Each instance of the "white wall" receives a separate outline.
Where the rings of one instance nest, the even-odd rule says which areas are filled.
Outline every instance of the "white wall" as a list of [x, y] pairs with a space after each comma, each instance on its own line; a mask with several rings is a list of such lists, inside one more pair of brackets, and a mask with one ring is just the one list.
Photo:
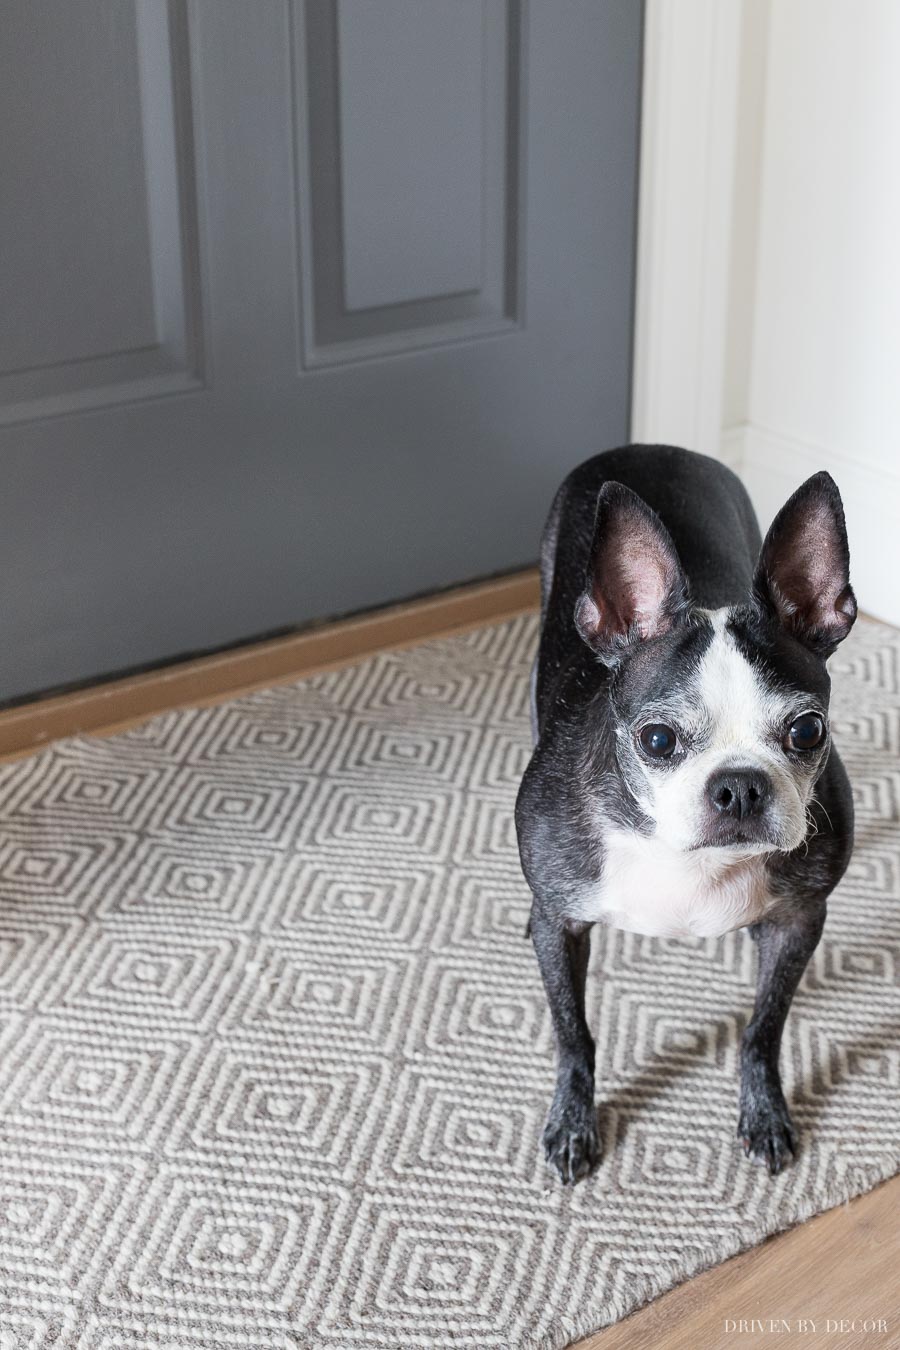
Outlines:
[[[900, 625], [900, 77], [900, 0], [716, 0], [649, 0], [647, 27], [652, 59], [645, 76], [644, 121], [656, 150], [642, 175], [636, 367], [636, 439], [671, 439], [710, 451], [708, 427], [719, 418], [719, 454], [743, 473], [764, 526], [796, 485], [821, 467], [832, 472], [844, 496], [850, 534], [853, 578], [862, 609]], [[697, 129], [712, 101], [716, 123], [714, 140], [697, 148]], [[694, 223], [694, 251], [678, 244], [686, 218]], [[695, 234], [701, 227], [707, 237], [698, 263]], [[657, 337], [653, 361], [645, 359], [651, 332]], [[725, 348], [719, 359], [708, 355], [720, 336]], [[678, 314], [691, 341], [678, 340]], [[679, 41], [665, 35], [674, 22], [682, 33]], [[682, 414], [692, 399], [693, 424]]]
[[788, 491], [811, 472], [827, 467], [843, 491], [850, 532], [854, 581], [862, 608], [900, 624], [900, 135], [900, 4], [895, 0], [868, 0], [860, 7], [843, 0], [777, 0], [769, 9], [759, 193], [758, 241], [751, 314], [744, 313], [744, 331], [752, 333], [742, 454], [743, 469], [761, 515], [770, 516]]

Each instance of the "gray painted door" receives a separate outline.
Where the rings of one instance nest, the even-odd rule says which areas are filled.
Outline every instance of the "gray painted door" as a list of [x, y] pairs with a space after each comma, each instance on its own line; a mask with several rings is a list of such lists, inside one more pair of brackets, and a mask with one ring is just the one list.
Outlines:
[[0, 266], [0, 527], [3, 639], [0, 699], [243, 639], [529, 563], [553, 486], [580, 456], [626, 438], [629, 398], [641, 9], [635, 0], [58, 0], [4, 0], [0, 65]]

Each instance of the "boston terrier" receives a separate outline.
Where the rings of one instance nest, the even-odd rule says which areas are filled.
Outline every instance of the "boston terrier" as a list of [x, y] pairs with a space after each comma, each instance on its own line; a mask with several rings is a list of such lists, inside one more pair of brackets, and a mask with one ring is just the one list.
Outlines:
[[717, 935], [745, 926], [759, 948], [754, 1012], [742, 1038], [738, 1136], [747, 1155], [776, 1174], [796, 1152], [797, 1140], [781, 1086], [778, 1063], [781, 1036], [792, 997], [823, 929], [827, 898], [847, 868], [852, 846], [853, 814], [849, 781], [830, 737], [828, 657], [848, 634], [856, 618], [843, 509], [837, 486], [825, 471], [813, 475], [788, 499], [763, 540], [748, 496], [735, 474], [712, 458], [669, 446], [632, 446], [596, 455], [571, 472], [555, 496], [541, 541], [541, 634], [531, 682], [533, 752], [515, 803], [521, 865], [533, 896], [529, 926], [552, 1016], [558, 1052], [557, 1084], [543, 1134], [544, 1155], [566, 1185], [592, 1170], [600, 1155], [594, 1100], [594, 1047], [583, 1006], [591, 927], [595, 922], [646, 935]]

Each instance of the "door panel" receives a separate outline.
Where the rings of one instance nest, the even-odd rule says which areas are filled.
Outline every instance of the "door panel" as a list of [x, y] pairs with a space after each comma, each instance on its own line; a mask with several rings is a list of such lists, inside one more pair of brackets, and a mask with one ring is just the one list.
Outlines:
[[[0, 393], [0, 504], [5, 632], [0, 694], [4, 698], [224, 644], [531, 562], [552, 489], [578, 458], [628, 435], [641, 13], [634, 1], [387, 0], [374, 7], [365, 0], [172, 0], [7, 0], [17, 40], [0, 51], [4, 136], [4, 215], [18, 243], [2, 260], [11, 309], [0, 316], [4, 341]], [[67, 91], [36, 126], [27, 115], [51, 74]], [[60, 116], [72, 123], [63, 145], [52, 130]]]
[[519, 79], [522, 60], [520, 6], [512, 0], [437, 0], [425, 12], [417, 0], [393, 0], [374, 9], [363, 0], [341, 0], [295, 7], [295, 64], [301, 251], [306, 306], [302, 363], [309, 368], [508, 330], [515, 317], [519, 225]]
[[[337, 0], [337, 76], [344, 305], [349, 312], [480, 289], [484, 110], [482, 102], [484, 59], [483, 38], [486, 16], [503, 18], [502, 8], [482, 0], [432, 0], [427, 22], [421, 22], [421, 0], [382, 0], [377, 7], [355, 0]], [[308, 60], [321, 60], [322, 53], [309, 52]]]
[[176, 127], [178, 95], [186, 96], [187, 35], [182, 13], [157, 3], [98, 4], [98, 0], [27, 4], [21, 1], [5, 5], [0, 61], [0, 124], [3, 128], [0, 240], [3, 280], [3, 310], [0, 325], [0, 425], [198, 386], [196, 243], [191, 184], [189, 106], [182, 108], [182, 127]]

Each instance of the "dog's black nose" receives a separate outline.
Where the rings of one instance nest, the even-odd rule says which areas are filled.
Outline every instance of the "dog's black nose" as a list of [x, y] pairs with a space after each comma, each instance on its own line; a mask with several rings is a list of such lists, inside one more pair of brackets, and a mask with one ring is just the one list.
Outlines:
[[731, 769], [712, 775], [707, 787], [707, 794], [712, 804], [718, 812], [739, 820], [760, 814], [764, 808], [770, 789], [770, 783], [765, 774], [757, 770], [745, 769]]

